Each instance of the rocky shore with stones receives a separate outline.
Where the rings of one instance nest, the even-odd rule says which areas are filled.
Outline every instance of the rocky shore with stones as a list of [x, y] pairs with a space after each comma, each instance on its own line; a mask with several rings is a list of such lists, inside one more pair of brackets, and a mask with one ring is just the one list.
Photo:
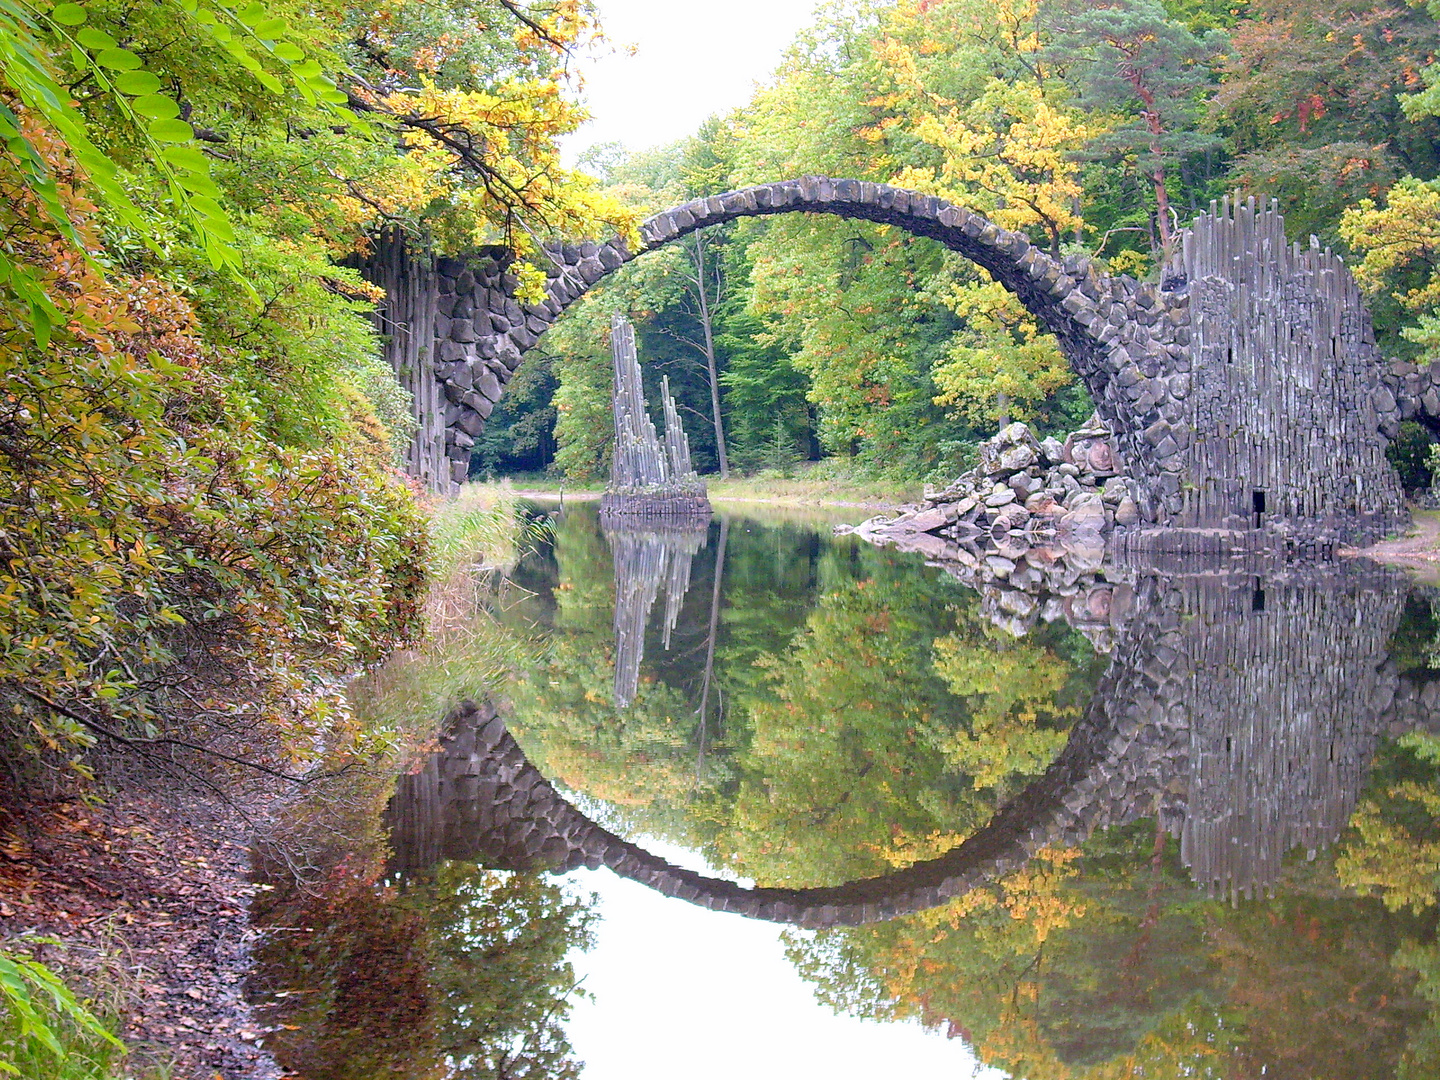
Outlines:
[[1103, 650], [1112, 624], [1125, 613], [1125, 588], [1101, 580], [1109, 542], [1116, 528], [1140, 524], [1135, 482], [1123, 473], [1107, 428], [1094, 417], [1065, 439], [1039, 438], [1025, 423], [1011, 423], [980, 446], [978, 464], [942, 490], [928, 490], [922, 502], [838, 531], [854, 534], [869, 542], [917, 552], [981, 593], [986, 616], [1018, 636], [1038, 621], [1062, 618], [1081, 629]]

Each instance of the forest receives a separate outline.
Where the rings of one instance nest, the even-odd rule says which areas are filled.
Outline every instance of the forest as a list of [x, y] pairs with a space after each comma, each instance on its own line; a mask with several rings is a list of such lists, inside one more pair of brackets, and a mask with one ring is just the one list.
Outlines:
[[[622, 234], [646, 213], [698, 195], [809, 172], [892, 182], [972, 206], [1056, 253], [1087, 252], [1117, 274], [1156, 275], [1186, 218], [1228, 190], [1277, 195], [1291, 228], [1344, 250], [1367, 288], [1387, 352], [1424, 361], [1440, 346], [1440, 196], [1438, 10], [1406, 4], [1123, 0], [1101, 5], [1023, 0], [836, 4], [823, 8], [752, 101], [670, 148], [590, 150], [581, 173], [563, 168], [556, 141], [583, 121], [567, 72], [600, 31], [584, 4], [493, 1], [377, 8], [37, 2], [9, 0], [0, 13], [5, 247], [0, 252], [0, 470], [7, 494], [0, 508], [0, 684], [7, 730], [36, 757], [84, 768], [84, 748], [99, 739], [153, 754], [165, 730], [201, 723], [224, 735], [255, 721], [299, 742], [339, 709], [338, 680], [418, 633], [427, 555], [424, 516], [394, 464], [412, 429], [409, 405], [376, 354], [375, 290], [354, 268], [370, 237], [394, 229], [437, 256], [503, 242], [521, 254], [520, 278], [537, 279], [541, 240]], [[548, 469], [575, 483], [604, 476], [609, 438], [608, 312], [622, 306], [635, 318], [647, 377], [670, 374], [702, 471], [781, 469], [822, 457], [842, 471], [948, 479], [1003, 416], [1063, 432], [1091, 411], [1051, 338], [977, 267], [885, 226], [787, 216], [712, 228], [628, 268], [567, 316], [517, 376], [474, 451], [474, 474]], [[1426, 478], [1426, 453], [1418, 428], [1396, 446], [1416, 485]]]
[[[375, 291], [354, 265], [381, 230], [400, 230], [434, 254], [505, 242], [524, 249], [539, 235], [610, 236], [634, 217], [593, 182], [560, 166], [556, 139], [584, 118], [565, 82], [569, 57], [598, 34], [585, 4], [481, 2], [351, 4], [4, 0], [0, 4], [0, 539], [0, 922], [0, 1074], [31, 1076], [183, 1075], [200, 1064], [176, 1046], [147, 1063], [116, 1064], [126, 1040], [164, 1038], [163, 1021], [145, 1022], [141, 962], [95, 946], [96, 901], [128, 925], [139, 907], [177, 903], [178, 922], [218, 933], [195, 894], [214, 888], [223, 907], [249, 886], [219, 871], [226, 821], [244, 830], [261, 797], [236, 782], [260, 779], [292, 792], [304, 777], [394, 752], [398, 738], [357, 718], [344, 692], [347, 679], [424, 634], [449, 555], [422, 493], [395, 466], [413, 427], [409, 403], [380, 357]], [[221, 970], [172, 976], [218, 1023]], [[547, 963], [557, 963], [582, 927], [539, 885], [534, 902], [561, 912]], [[142, 812], [146, 790], [158, 782], [171, 810]], [[130, 829], [162, 837], [156, 852], [130, 838]], [[241, 1027], [230, 1024], [223, 1038], [242, 1053]], [[542, 988], [533, 1021], [551, 1014]], [[161, 950], [162, 968], [184, 960]]]
[[[438, 674], [395, 714], [443, 716], [445, 694], [483, 694], [534, 642], [473, 638], [453, 585], [484, 558], [463, 505], [443, 508], [397, 467], [415, 426], [410, 402], [381, 358], [380, 292], [359, 270], [378, 237], [397, 234], [426, 259], [510, 247], [522, 291], [543, 281], [543, 244], [624, 236], [646, 215], [695, 197], [810, 173], [888, 182], [975, 208], [1055, 255], [1085, 254], [1111, 273], [1156, 280], [1186, 221], [1226, 192], [1276, 196], [1295, 239], [1312, 233], [1345, 255], [1367, 294], [1387, 356], [1440, 361], [1440, 0], [841, 0], [823, 5], [752, 99], [669, 147], [595, 146], [571, 169], [559, 146], [583, 125], [576, 57], [609, 47], [587, 0], [269, 0], [0, 0], [0, 610], [0, 918], [10, 919], [39, 837], [130, 796], [135, 775], [182, 778], [198, 804], [236, 776], [287, 785], [377, 759], [398, 772], [431, 735], [357, 707], [346, 686], [403, 648], [418, 648]], [[1096, 673], [1094, 656], [1061, 630], [1003, 644], [959, 587], [906, 577], [873, 551], [854, 574], [811, 564], [798, 539], [794, 551], [732, 551], [728, 697], [747, 718], [746, 740], [697, 757], [673, 687], [646, 684], [623, 725], [606, 696], [610, 593], [557, 577], [557, 634], [541, 649], [551, 677], [514, 694], [555, 773], [621, 804], [632, 822], [769, 881], [826, 882], [903, 864], [952, 843], [1052, 758]], [[701, 472], [949, 481], [1006, 418], [1063, 435], [1092, 412], [1053, 339], [985, 273], [933, 244], [879, 225], [789, 215], [711, 228], [629, 266], [577, 305], [531, 354], [475, 445], [470, 476], [544, 475], [576, 486], [604, 479], [610, 448], [609, 320], [618, 307], [634, 321], [647, 380], [670, 377]], [[1384, 999], [1366, 1051], [1425, 1076], [1435, 1061], [1436, 751], [1421, 738], [1385, 751], [1344, 848], [1303, 873], [1284, 943], [1259, 918], [1181, 896], [1173, 851], [1137, 856], [1147, 837], [1098, 838], [1080, 869], [1065, 855], [938, 913], [792, 943], [796, 961], [839, 1009], [959, 1028], [993, 1060], [1035, 1075], [1102, 1075], [1121, 1044], [1172, 1062], [1211, 1046], [1224, 1067], [1267, 1058], [1259, 1042], [1294, 1020], [1281, 991], [1288, 971], [1338, 957], [1359, 973], [1326, 983], [1331, 1005]], [[345, 898], [273, 897], [274, 919], [327, 918], [353, 947], [444, 961], [433, 979], [400, 970], [434, 1057], [535, 1041], [537, 1070], [578, 1071], [559, 1030], [571, 974], [565, 957], [590, 939], [584, 906], [541, 879], [441, 875], [408, 894], [383, 878], [382, 842], [370, 834], [366, 856], [325, 855]], [[1168, 1025], [1125, 1043], [1140, 1007], [1112, 995], [1109, 1028], [1078, 1031], [1040, 1008], [1040, 983], [1080, 996], [1097, 985], [1091, 939], [1069, 931], [1084, 905], [1110, 922], [1214, 942], [1208, 972], [1140, 970]], [[0, 1046], [47, 1074], [61, 1026], [100, 1056], [115, 1039], [29, 952], [0, 949]], [[499, 982], [477, 987], [462, 941], [484, 933], [535, 985], [514, 1013]], [[359, 993], [335, 959], [276, 945], [273, 968], [308, 973], [334, 1003]], [[746, 562], [814, 578], [815, 609], [798, 612], [749, 577]], [[1429, 485], [1434, 454], [1417, 426], [1391, 448], [1411, 489]], [[410, 1015], [394, 1013], [367, 1061], [338, 1062], [335, 1076], [404, 1055]], [[794, 814], [848, 785], [854, 790], [818, 827], [775, 842]], [[1246, 1001], [1216, 972], [1268, 971]], [[454, 1016], [435, 1003], [461, 981], [477, 996]], [[562, 532], [556, 546], [602, 564], [605, 552]], [[345, 796], [375, 818], [384, 785]], [[1243, 1046], [1227, 1025], [1240, 1008], [1256, 1019]], [[506, 954], [506, 934], [533, 922], [534, 938]], [[637, 746], [653, 767], [640, 780], [624, 763]], [[853, 702], [831, 724], [827, 693]], [[297, 1027], [326, 1023], [289, 1002]], [[1337, 911], [1372, 917], [1359, 934]]]
[[[1088, 255], [1111, 273], [1156, 278], [1178, 231], [1213, 200], [1233, 191], [1277, 197], [1293, 239], [1315, 235], [1345, 255], [1366, 288], [1386, 354], [1425, 363], [1436, 355], [1434, 271], [1437, 201], [1436, 9], [1417, 4], [1123, 0], [1113, 3], [950, 1], [826, 5], [750, 102], [674, 145], [632, 153], [617, 145], [592, 148], [585, 162], [618, 201], [645, 214], [721, 191], [803, 174], [855, 177], [919, 190], [980, 211], [1056, 255]], [[1090, 414], [1090, 405], [1049, 334], [984, 272], [935, 244], [881, 225], [787, 215], [714, 227], [625, 269], [548, 334], [502, 403], [472, 461], [472, 476], [548, 470], [572, 483], [604, 479], [608, 446], [604, 312], [621, 306], [634, 316], [649, 379], [666, 372], [684, 411], [701, 472], [789, 471], [809, 459], [834, 476], [878, 475], [944, 482], [972, 462], [974, 446], [1008, 416], [1063, 435]], [[1427, 482], [1426, 438], [1416, 426], [1395, 447], [1411, 488]]]

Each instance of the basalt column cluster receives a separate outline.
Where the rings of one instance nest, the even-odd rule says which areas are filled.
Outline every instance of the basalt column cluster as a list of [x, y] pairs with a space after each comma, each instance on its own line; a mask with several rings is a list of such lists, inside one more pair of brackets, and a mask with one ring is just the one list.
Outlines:
[[1303, 556], [1336, 540], [1354, 542], [1376, 538], [1405, 521], [1400, 489], [1383, 453], [1404, 415], [1440, 421], [1440, 397], [1427, 373], [1386, 365], [1375, 347], [1368, 314], [1348, 269], [1329, 251], [1287, 243], [1276, 204], [1224, 199], [1183, 233], [1180, 251], [1155, 284], [1104, 275], [1084, 258], [1055, 259], [1021, 235], [940, 199], [882, 184], [806, 176], [695, 200], [644, 221], [635, 238], [551, 247], [543, 255], [549, 282], [539, 303], [521, 303], [508, 251], [488, 248], [467, 259], [398, 266], [394, 244], [378, 243], [366, 272], [389, 293], [381, 318], [395, 370], [415, 394], [419, 430], [410, 468], [441, 491], [464, 476], [473, 442], [522, 356], [569, 305], [629, 260], [702, 228], [744, 217], [813, 212], [881, 223], [933, 240], [985, 268], [1050, 330], [1086, 388], [1112, 438], [1121, 471], [1134, 480], [1139, 523], [1126, 530], [1125, 550], [1137, 556], [1191, 551], [1210, 544], [1216, 531], [1230, 534], [1221, 547], [1274, 546], [1277, 535]]
[[360, 268], [367, 278], [386, 292], [375, 316], [385, 356], [403, 386], [413, 395], [417, 431], [406, 453], [406, 470], [433, 491], [449, 493], [467, 476], [472, 449], [521, 359], [520, 342], [528, 349], [548, 324], [526, 313], [514, 296], [519, 281], [509, 270], [513, 257], [507, 248], [482, 248], [464, 259], [431, 257], [407, 247], [399, 235], [387, 234], [378, 238]]
[[711, 512], [704, 486], [691, 465], [689, 444], [669, 389], [668, 376], [662, 379], [661, 390], [665, 438], [658, 437], [646, 406], [632, 323], [617, 311], [613, 316], [611, 339], [614, 381], [612, 400], [615, 438], [612, 450], [611, 479], [601, 503], [601, 518], [638, 520], [695, 517], [708, 522]]
[[1375, 538], [1400, 526], [1404, 519], [1398, 480], [1384, 456], [1388, 439], [1398, 432], [1399, 410], [1357, 285], [1341, 260], [1312, 237], [1308, 246], [1288, 242], [1276, 203], [1258, 208], [1253, 200], [1215, 205], [1184, 234], [1175, 293], [1188, 294], [1188, 319], [1177, 328], [1188, 346], [1191, 372], [1188, 405], [1193, 437], [1187, 449], [1182, 506], [1169, 525], [1242, 531], [1275, 528], [1300, 536], [1323, 534], [1346, 540]]

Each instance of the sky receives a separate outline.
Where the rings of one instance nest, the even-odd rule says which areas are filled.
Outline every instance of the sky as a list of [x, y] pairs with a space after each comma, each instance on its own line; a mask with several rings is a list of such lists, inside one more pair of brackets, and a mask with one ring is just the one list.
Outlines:
[[711, 113], [725, 113], [746, 103], [756, 83], [767, 79], [797, 31], [809, 23], [817, 0], [718, 0], [705, 4], [686, 0], [598, 0], [601, 27], [614, 48], [609, 55], [582, 59], [578, 66], [585, 79], [584, 99], [594, 119], [562, 143], [566, 161], [572, 166], [588, 147], [616, 141], [633, 151], [673, 142], [691, 134]]
[[[566, 1029], [586, 1080], [784, 1080], [821, 1076], [828, 1080], [867, 1080], [896, 1075], [919, 1075], [956, 1080], [977, 1077], [1001, 1078], [1000, 1073], [979, 1068], [967, 1044], [909, 1023], [881, 1023], [837, 1015], [816, 1001], [813, 990], [785, 957], [778, 926], [727, 913], [713, 912], [661, 894], [604, 870], [574, 874], [572, 885], [599, 895], [596, 947], [570, 958], [594, 1002], [577, 1004]], [[640, 840], [646, 848], [676, 864], [713, 874], [694, 854], [649, 840]]]
[[[909, 1024], [884, 1024], [839, 1016], [819, 1003], [785, 956], [779, 926], [705, 910], [601, 870], [576, 874], [574, 885], [599, 895], [597, 945], [571, 958], [594, 1002], [577, 1004], [567, 1029], [587, 1080], [764, 1080], [814, 1076], [846, 1080], [915, 1073], [959, 1080], [977, 1075], [975, 1058], [964, 1044]], [[617, 51], [581, 64], [592, 121], [562, 144], [571, 166], [592, 145], [617, 141], [633, 152], [673, 142], [693, 133], [707, 116], [741, 107], [778, 64], [796, 32], [809, 23], [816, 0], [718, 0], [712, 3], [599, 0], [601, 23]], [[704, 871], [691, 854], [648, 842], [646, 846], [676, 863]]]

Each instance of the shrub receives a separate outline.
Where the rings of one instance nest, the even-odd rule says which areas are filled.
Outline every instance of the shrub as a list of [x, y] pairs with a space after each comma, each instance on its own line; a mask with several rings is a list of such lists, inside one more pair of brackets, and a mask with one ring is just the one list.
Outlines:
[[100, 275], [84, 256], [52, 231], [0, 169], [12, 250], [34, 269], [63, 320], [43, 344], [13, 306], [0, 305], [0, 699], [33, 750], [74, 754], [101, 732], [136, 740], [202, 720], [242, 733], [264, 720], [302, 731], [334, 714], [339, 678], [420, 632], [428, 553], [424, 525], [407, 488], [346, 427], [309, 446], [277, 446], [250, 393], [230, 378], [227, 351], [204, 338], [187, 298], [152, 276]]

